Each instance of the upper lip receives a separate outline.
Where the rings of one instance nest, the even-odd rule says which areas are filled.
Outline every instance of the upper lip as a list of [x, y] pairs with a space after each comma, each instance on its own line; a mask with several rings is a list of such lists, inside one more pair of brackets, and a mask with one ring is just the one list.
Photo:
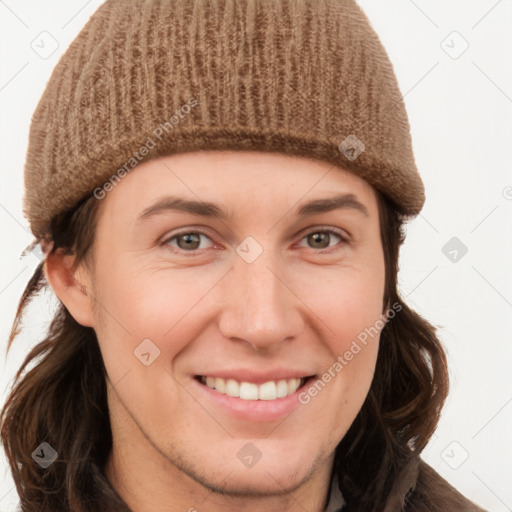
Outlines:
[[268, 371], [263, 372], [252, 369], [239, 369], [235, 370], [207, 370], [203, 373], [194, 374], [196, 376], [215, 377], [223, 378], [224, 380], [233, 379], [239, 382], [248, 382], [258, 384], [262, 384], [269, 381], [273, 381], [286, 380], [294, 378], [304, 379], [312, 376], [316, 373], [302, 370], [284, 369], [266, 370]]

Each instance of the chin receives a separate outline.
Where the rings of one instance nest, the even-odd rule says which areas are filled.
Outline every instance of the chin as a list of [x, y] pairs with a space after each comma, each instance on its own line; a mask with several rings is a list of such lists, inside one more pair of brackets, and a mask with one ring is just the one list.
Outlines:
[[[181, 468], [185, 473], [210, 491], [235, 496], [258, 496], [283, 495], [294, 491], [307, 481], [322, 461], [318, 453], [300, 453], [296, 450], [272, 450], [271, 444], [266, 446], [264, 440], [256, 440], [253, 446], [248, 442], [237, 443], [237, 448], [234, 456], [229, 456], [226, 452], [219, 454], [213, 453], [215, 460], [211, 459], [191, 466]], [[244, 465], [244, 456], [247, 452], [255, 457], [251, 462], [250, 458]], [[261, 450], [257, 456], [255, 445], [259, 445]], [[246, 447], [245, 451], [240, 450], [240, 446]]]
[[218, 493], [232, 496], [247, 497], [274, 496], [285, 495], [296, 490], [309, 478], [311, 471], [283, 468], [273, 465], [270, 471], [267, 467], [238, 468], [234, 469], [223, 480], [219, 481], [219, 475], [213, 472], [210, 477], [198, 475], [190, 475], [199, 483], [211, 491]]

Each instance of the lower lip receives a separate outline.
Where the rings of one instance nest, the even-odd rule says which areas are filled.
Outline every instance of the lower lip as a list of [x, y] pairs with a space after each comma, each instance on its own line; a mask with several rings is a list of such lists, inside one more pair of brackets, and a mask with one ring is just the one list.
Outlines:
[[305, 382], [296, 392], [283, 398], [278, 398], [274, 400], [246, 400], [222, 394], [199, 382], [196, 378], [192, 378], [193, 385], [199, 388], [200, 392], [212, 403], [218, 408], [239, 419], [254, 422], [270, 422], [282, 419], [292, 413], [295, 409], [301, 405], [298, 399], [298, 395], [307, 387], [314, 377], [309, 377]]

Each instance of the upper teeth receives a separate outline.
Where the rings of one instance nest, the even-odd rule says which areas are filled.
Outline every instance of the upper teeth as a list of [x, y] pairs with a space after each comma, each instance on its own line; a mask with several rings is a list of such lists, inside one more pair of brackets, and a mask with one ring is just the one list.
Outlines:
[[260, 385], [248, 382], [239, 382], [233, 379], [225, 379], [217, 377], [209, 377], [202, 376], [200, 381], [204, 384], [220, 393], [233, 397], [237, 397], [247, 400], [274, 400], [277, 398], [283, 398], [294, 393], [305, 380], [298, 378], [294, 378], [286, 380], [270, 381], [264, 383]]

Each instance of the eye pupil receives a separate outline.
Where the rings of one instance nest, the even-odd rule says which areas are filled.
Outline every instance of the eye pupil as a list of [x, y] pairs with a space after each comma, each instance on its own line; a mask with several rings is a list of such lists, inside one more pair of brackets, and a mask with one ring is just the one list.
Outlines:
[[[178, 246], [182, 249], [196, 249], [199, 247], [200, 243], [200, 235], [193, 233], [187, 233], [181, 235], [177, 237], [178, 242]], [[192, 242], [192, 245], [188, 244], [190, 243], [185, 244], [181, 244], [179, 240], [185, 240], [188, 242]], [[197, 245], [196, 247], [194, 244], [195, 242]]]
[[[319, 248], [325, 248], [329, 246], [329, 240], [330, 234], [325, 232], [316, 232], [318, 233], [313, 233], [308, 236], [309, 240], [314, 242], [312, 243], [317, 244], [317, 242], [320, 242], [320, 246], [316, 245], [314, 245], [314, 247]], [[322, 244], [322, 241], [327, 242], [326, 244]]]

